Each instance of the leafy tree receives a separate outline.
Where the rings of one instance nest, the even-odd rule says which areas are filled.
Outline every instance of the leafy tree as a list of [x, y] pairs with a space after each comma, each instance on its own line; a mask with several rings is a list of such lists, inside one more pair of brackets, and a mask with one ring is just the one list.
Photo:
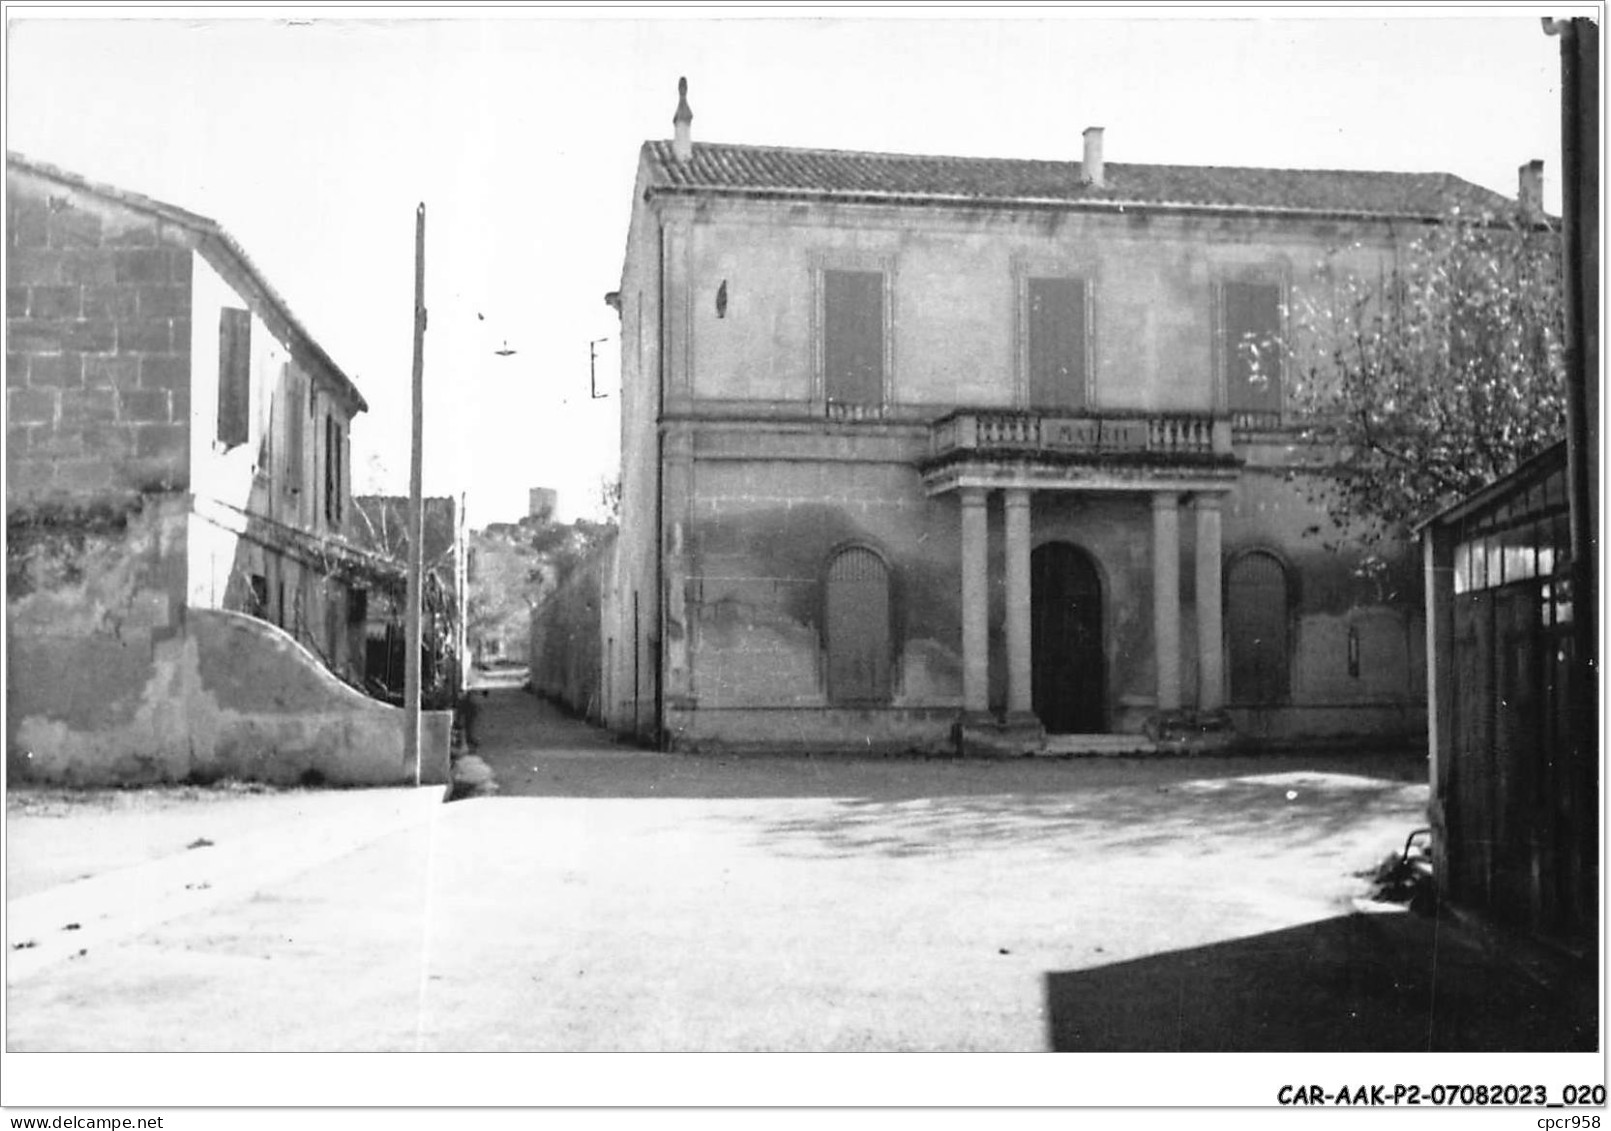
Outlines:
[[559, 586], [580, 565], [594, 554], [616, 530], [614, 522], [595, 522], [580, 518], [569, 524], [551, 523], [543, 525], [531, 536], [530, 547], [538, 558], [528, 577], [540, 585]]
[[1304, 439], [1316, 442], [1321, 466], [1301, 477], [1312, 501], [1326, 511], [1335, 525], [1369, 544], [1394, 537], [1455, 499], [1499, 477], [1565, 434], [1564, 321], [1558, 233], [1532, 224], [1455, 214], [1428, 228], [1373, 279], [1338, 268], [1345, 251], [1333, 251], [1321, 265], [1319, 285], [1294, 301], [1289, 342], [1277, 352], [1264, 343], [1245, 344], [1267, 381], [1273, 368], [1285, 373], [1289, 412], [1300, 421]]
[[600, 483], [600, 505], [603, 511], [605, 525], [618, 526], [622, 501], [623, 483], [619, 475], [611, 477], [602, 477]]

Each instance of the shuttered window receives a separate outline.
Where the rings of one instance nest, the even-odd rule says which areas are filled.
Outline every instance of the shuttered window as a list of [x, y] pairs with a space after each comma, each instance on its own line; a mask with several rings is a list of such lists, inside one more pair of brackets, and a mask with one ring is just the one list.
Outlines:
[[1229, 410], [1279, 413], [1281, 409], [1282, 360], [1280, 354], [1282, 338], [1281, 289], [1278, 284], [1226, 282], [1220, 287], [1222, 369], [1225, 379]]
[[324, 422], [324, 513], [327, 522], [334, 522], [335, 465], [334, 460], [334, 419], [327, 415]]
[[1227, 574], [1226, 624], [1229, 637], [1230, 694], [1233, 703], [1244, 705], [1274, 705], [1288, 700], [1290, 683], [1288, 592], [1285, 568], [1275, 556], [1257, 551], [1235, 559]]
[[346, 482], [345, 449], [345, 430], [343, 425], [337, 424], [335, 428], [335, 481], [336, 485], [335, 502], [335, 522], [338, 527], [344, 522], [344, 503], [347, 486]]
[[324, 486], [325, 505], [324, 509], [326, 521], [334, 526], [340, 526], [343, 520], [343, 460], [344, 430], [334, 417], [327, 415], [325, 419]]
[[877, 405], [883, 402], [884, 374], [884, 274], [876, 271], [824, 271], [824, 304], [823, 351], [826, 400], [831, 403]]
[[880, 556], [865, 547], [849, 547], [834, 556], [827, 571], [825, 623], [828, 697], [835, 704], [887, 703], [891, 692], [890, 602], [888, 570]]
[[304, 433], [306, 422], [299, 411], [301, 401], [299, 377], [288, 373], [286, 385], [286, 402], [289, 408], [285, 415], [287, 432], [286, 441], [286, 462], [284, 482], [286, 494], [294, 495], [300, 493], [304, 479], [303, 470], [305, 455]]
[[225, 308], [220, 311], [217, 438], [227, 449], [246, 442], [249, 438], [250, 416], [250, 338], [251, 316], [248, 310]]
[[1027, 282], [1027, 310], [1029, 393], [1031, 406], [1038, 408], [1084, 408], [1086, 404], [1086, 290], [1084, 280], [1069, 278], [1029, 278]]

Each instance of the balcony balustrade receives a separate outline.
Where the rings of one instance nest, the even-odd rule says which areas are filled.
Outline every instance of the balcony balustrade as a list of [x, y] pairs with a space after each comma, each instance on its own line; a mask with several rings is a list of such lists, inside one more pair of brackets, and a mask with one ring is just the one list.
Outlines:
[[932, 424], [930, 459], [961, 452], [1049, 455], [1152, 457], [1161, 461], [1232, 455], [1231, 419], [1204, 413], [1143, 413], [1065, 414], [996, 409], [982, 410], [959, 409]]

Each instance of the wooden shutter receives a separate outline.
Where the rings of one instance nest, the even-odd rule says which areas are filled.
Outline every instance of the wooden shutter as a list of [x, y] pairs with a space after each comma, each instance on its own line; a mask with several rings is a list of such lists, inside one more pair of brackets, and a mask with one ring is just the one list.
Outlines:
[[884, 357], [883, 275], [879, 272], [855, 271], [825, 271], [824, 276], [824, 348], [826, 397], [829, 402], [870, 405], [881, 404], [883, 399]]
[[335, 429], [335, 483], [334, 522], [338, 527], [344, 522], [345, 474], [345, 432], [343, 424], [336, 424]]
[[219, 342], [219, 374], [217, 432], [218, 439], [227, 449], [244, 443], [249, 439], [250, 415], [250, 336], [251, 316], [249, 311], [225, 308], [220, 311]]
[[1029, 392], [1031, 405], [1038, 408], [1084, 408], [1087, 400], [1085, 363], [1086, 349], [1085, 285], [1082, 280], [1069, 278], [1030, 278], [1027, 286]]
[[852, 547], [837, 554], [829, 566], [827, 581], [825, 627], [828, 662], [827, 673], [829, 699], [835, 703], [887, 702], [891, 688], [890, 610], [888, 573], [882, 559], [865, 547]]
[[[1223, 364], [1229, 408], [1233, 410], [1279, 412], [1282, 404], [1281, 387], [1282, 362], [1278, 347], [1282, 340], [1280, 287], [1274, 284], [1250, 283], [1224, 283], [1221, 290]], [[1255, 356], [1258, 362], [1258, 380], [1254, 378]]]
[[1290, 678], [1288, 596], [1285, 570], [1279, 560], [1267, 553], [1251, 553], [1234, 560], [1227, 579], [1226, 623], [1229, 636], [1231, 702], [1248, 705], [1271, 705], [1285, 702], [1289, 696]]
[[299, 494], [304, 480], [305, 443], [304, 439], [306, 423], [298, 410], [300, 406], [300, 380], [293, 374], [287, 373], [285, 395], [288, 411], [284, 414], [287, 430], [285, 488], [288, 493]]
[[336, 468], [334, 451], [335, 447], [334, 419], [328, 414], [325, 418], [324, 441], [324, 513], [327, 522], [334, 522], [335, 475]]

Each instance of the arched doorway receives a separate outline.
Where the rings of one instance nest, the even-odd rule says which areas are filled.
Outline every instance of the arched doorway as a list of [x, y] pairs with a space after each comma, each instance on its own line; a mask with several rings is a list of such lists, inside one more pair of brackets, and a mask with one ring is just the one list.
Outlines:
[[887, 703], [891, 695], [892, 675], [891, 671], [889, 573], [884, 561], [871, 549], [861, 546], [849, 546], [838, 552], [831, 561], [826, 574], [825, 629], [828, 698], [835, 705]]
[[1287, 574], [1280, 560], [1268, 553], [1254, 550], [1235, 559], [1227, 572], [1225, 620], [1227, 628], [1231, 703], [1243, 706], [1268, 706], [1285, 703], [1289, 696], [1290, 673]]
[[1032, 658], [1032, 706], [1048, 733], [1103, 733], [1107, 729], [1101, 581], [1094, 563], [1086, 552], [1068, 543], [1054, 542], [1037, 547], [1031, 554]]

